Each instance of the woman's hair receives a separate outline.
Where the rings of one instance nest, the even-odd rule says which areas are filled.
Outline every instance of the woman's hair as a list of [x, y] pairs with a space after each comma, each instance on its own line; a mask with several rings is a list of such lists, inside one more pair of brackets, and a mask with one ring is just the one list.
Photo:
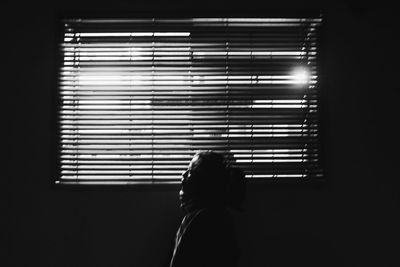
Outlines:
[[213, 151], [201, 151], [197, 152], [193, 158], [196, 159], [196, 163], [192, 168], [192, 173], [196, 175], [202, 176], [202, 180], [206, 183], [211, 183], [217, 186], [224, 186], [226, 183], [228, 178], [228, 174], [224, 157], [220, 154]]
[[204, 203], [208, 202], [209, 203], [229, 205], [239, 210], [244, 200], [245, 190], [245, 184], [244, 173], [238, 168], [228, 168], [224, 157], [220, 154], [213, 151], [201, 151], [196, 153], [193, 159], [195, 159], [195, 164], [192, 165], [191, 174], [195, 180], [196, 192], [196, 197]]

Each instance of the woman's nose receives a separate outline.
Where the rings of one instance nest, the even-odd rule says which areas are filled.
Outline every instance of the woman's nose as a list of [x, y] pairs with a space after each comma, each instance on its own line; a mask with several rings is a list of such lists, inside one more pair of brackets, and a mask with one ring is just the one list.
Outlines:
[[182, 177], [181, 182], [184, 182], [185, 181], [187, 177], [188, 171], [187, 170], [185, 171], [181, 174]]

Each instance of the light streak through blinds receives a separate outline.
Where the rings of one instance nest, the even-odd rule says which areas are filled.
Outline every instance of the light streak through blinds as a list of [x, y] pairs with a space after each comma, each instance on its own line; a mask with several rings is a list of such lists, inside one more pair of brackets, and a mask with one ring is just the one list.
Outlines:
[[62, 61], [59, 72], [59, 183], [87, 183], [178, 182], [196, 150], [213, 150], [226, 154], [232, 166], [243, 168], [247, 178], [314, 179], [323, 176], [320, 164], [318, 105], [318, 31], [322, 18], [193, 18], [186, 19], [68, 19], [63, 21], [64, 33], [60, 48]]

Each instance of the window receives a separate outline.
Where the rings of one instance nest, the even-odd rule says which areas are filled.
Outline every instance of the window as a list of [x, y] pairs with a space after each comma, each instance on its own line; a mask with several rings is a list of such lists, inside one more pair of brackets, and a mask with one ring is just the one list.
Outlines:
[[63, 19], [63, 39], [60, 46], [61, 58], [59, 73], [59, 122], [59, 172], [58, 183], [103, 184], [173, 182], [179, 181], [195, 151], [212, 149], [224, 153], [232, 165], [242, 168], [249, 179], [281, 179], [296, 180], [319, 179], [323, 176], [320, 161], [318, 102], [318, 31], [322, 21], [321, 17], [307, 18], [201, 18], [177, 19]]

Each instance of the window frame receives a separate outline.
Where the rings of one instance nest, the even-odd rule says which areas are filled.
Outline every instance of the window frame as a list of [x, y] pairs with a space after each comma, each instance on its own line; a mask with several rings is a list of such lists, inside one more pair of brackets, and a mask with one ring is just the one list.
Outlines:
[[255, 190], [261, 189], [290, 191], [324, 189], [331, 188], [330, 181], [327, 176], [326, 163], [325, 165], [326, 152], [325, 140], [326, 132], [326, 121], [327, 117], [324, 103], [327, 98], [327, 93], [325, 81], [326, 74], [325, 73], [324, 46], [325, 38], [323, 33], [326, 22], [326, 18], [322, 16], [323, 11], [319, 10], [274, 10], [251, 12], [206, 12], [184, 12], [184, 13], [177, 11], [173, 13], [145, 11], [141, 12], [113, 11], [84, 11], [80, 10], [70, 11], [59, 11], [55, 18], [56, 23], [55, 46], [54, 77], [53, 104], [53, 131], [51, 166], [54, 166], [53, 171], [53, 176], [50, 182], [52, 188], [65, 188], [82, 190], [91, 189], [120, 189], [124, 190], [132, 188], [152, 189], [166, 189], [171, 188], [175, 190], [180, 184], [178, 181], [173, 183], [133, 181], [123, 184], [82, 184], [78, 182], [69, 184], [63, 183], [59, 183], [61, 170], [59, 149], [61, 139], [59, 134], [60, 124], [58, 116], [60, 105], [59, 74], [62, 63], [63, 57], [59, 50], [59, 45], [64, 35], [63, 20], [84, 17], [90, 19], [109, 17], [116, 18], [161, 18], [174, 19], [196, 17], [243, 17], [247, 18], [268, 17], [282, 17], [286, 18], [295, 17], [321, 17], [324, 19], [319, 28], [318, 57], [316, 64], [319, 73], [318, 78], [318, 115], [319, 156], [320, 166], [323, 171], [323, 178], [319, 179], [300, 180], [294, 179], [247, 179], [247, 185]]

